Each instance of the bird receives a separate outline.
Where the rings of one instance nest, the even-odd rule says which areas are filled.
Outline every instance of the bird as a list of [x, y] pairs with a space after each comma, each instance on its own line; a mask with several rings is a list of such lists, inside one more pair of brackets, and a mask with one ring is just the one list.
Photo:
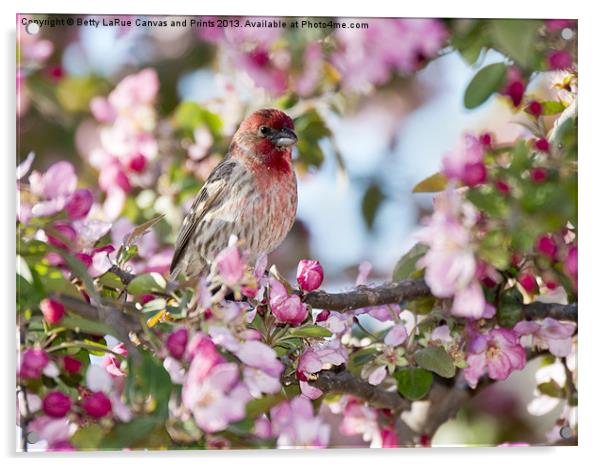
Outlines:
[[211, 264], [219, 253], [228, 246], [231, 235], [235, 235], [246, 252], [247, 263], [252, 264], [261, 256], [268, 254], [279, 246], [294, 224], [297, 208], [297, 181], [292, 159], [292, 148], [298, 142], [292, 118], [279, 109], [266, 108], [255, 111], [243, 120], [233, 137], [226, 156], [216, 165], [197, 194], [179, 229], [170, 269], [170, 278], [174, 279], [182, 274], [188, 279], [210, 274]]

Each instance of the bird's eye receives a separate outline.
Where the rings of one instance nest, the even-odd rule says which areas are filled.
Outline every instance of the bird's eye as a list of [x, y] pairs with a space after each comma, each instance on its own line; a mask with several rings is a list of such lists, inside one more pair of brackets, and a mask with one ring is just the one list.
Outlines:
[[261, 126], [259, 130], [261, 135], [263, 136], [267, 136], [269, 134], [270, 130], [267, 126]]

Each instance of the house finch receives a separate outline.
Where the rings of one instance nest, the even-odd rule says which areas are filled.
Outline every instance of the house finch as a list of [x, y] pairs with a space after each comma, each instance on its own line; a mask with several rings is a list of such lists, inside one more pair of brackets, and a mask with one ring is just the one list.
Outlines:
[[292, 118], [277, 109], [262, 109], [253, 113], [243, 121], [233, 138], [226, 157], [216, 166], [197, 195], [179, 230], [170, 270], [172, 278], [182, 273], [188, 277], [194, 277], [209, 271], [211, 263], [219, 252], [227, 247], [230, 236], [235, 234], [242, 242], [242, 246], [248, 253], [248, 261], [253, 262], [259, 257], [272, 251], [282, 242], [294, 223], [297, 205], [297, 193], [296, 178], [292, 163], [292, 147], [297, 141]]

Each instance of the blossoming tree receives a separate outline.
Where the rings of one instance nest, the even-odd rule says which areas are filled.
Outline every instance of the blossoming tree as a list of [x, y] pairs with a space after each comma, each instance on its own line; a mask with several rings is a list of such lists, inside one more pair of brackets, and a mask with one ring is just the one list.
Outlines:
[[[476, 68], [463, 99], [466, 108], [476, 108], [495, 93], [513, 109], [525, 128], [520, 137], [500, 144], [494, 132], [458, 135], [459, 145], [444, 156], [440, 171], [417, 185], [414, 192], [434, 192], [432, 213], [425, 218], [415, 246], [400, 258], [388, 283], [370, 281], [370, 263], [359, 264], [355, 286], [332, 293], [321, 289], [328, 274], [316, 260], [297, 256], [296, 282], [290, 282], [264, 257], [248, 265], [244, 248], [234, 236], [215, 261], [214, 273], [197, 280], [168, 280], [174, 234], [184, 211], [211, 168], [227, 149], [228, 141], [245, 113], [235, 81], [224, 79], [224, 98], [203, 104], [187, 101], [165, 106], [159, 98], [171, 86], [152, 65], [129, 73], [117, 82], [63, 75], [52, 41], [18, 33], [18, 117], [25, 123], [30, 112], [40, 112], [78, 128], [69, 134], [84, 158], [76, 164], [60, 159], [43, 170], [31, 167], [47, 154], [27, 153], [36, 129], [21, 125], [17, 174], [17, 315], [18, 345], [17, 402], [23, 449], [37, 441], [50, 450], [146, 448], [209, 448], [328, 447], [335, 436], [358, 436], [374, 447], [427, 446], [439, 428], [480, 392], [538, 359], [536, 398], [528, 409], [539, 415], [562, 403], [563, 409], [548, 442], [576, 442], [577, 202], [577, 96], [576, 23], [572, 21], [383, 19], [368, 21], [369, 29], [304, 33], [274, 29], [201, 28], [194, 46], [213, 58], [223, 76], [240, 75], [246, 87], [294, 116], [299, 138], [297, 170], [318, 169], [325, 157], [319, 142], [332, 136], [321, 113], [326, 107], [342, 113], [357, 100], [399, 85], [441, 54], [456, 52]], [[497, 51], [500, 61], [480, 67], [480, 57], [489, 49]], [[426, 409], [420, 419], [412, 418], [419, 404]], [[377, 331], [365, 323], [379, 320]]]

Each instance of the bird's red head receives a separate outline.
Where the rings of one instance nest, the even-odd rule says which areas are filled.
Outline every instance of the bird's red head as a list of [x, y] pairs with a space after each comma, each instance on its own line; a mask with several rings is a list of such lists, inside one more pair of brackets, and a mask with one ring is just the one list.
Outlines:
[[292, 146], [298, 141], [295, 133], [293, 120], [285, 113], [276, 109], [261, 109], [248, 116], [241, 124], [233, 138], [231, 152], [235, 155], [246, 156], [270, 168], [281, 169], [290, 169], [290, 165]]

